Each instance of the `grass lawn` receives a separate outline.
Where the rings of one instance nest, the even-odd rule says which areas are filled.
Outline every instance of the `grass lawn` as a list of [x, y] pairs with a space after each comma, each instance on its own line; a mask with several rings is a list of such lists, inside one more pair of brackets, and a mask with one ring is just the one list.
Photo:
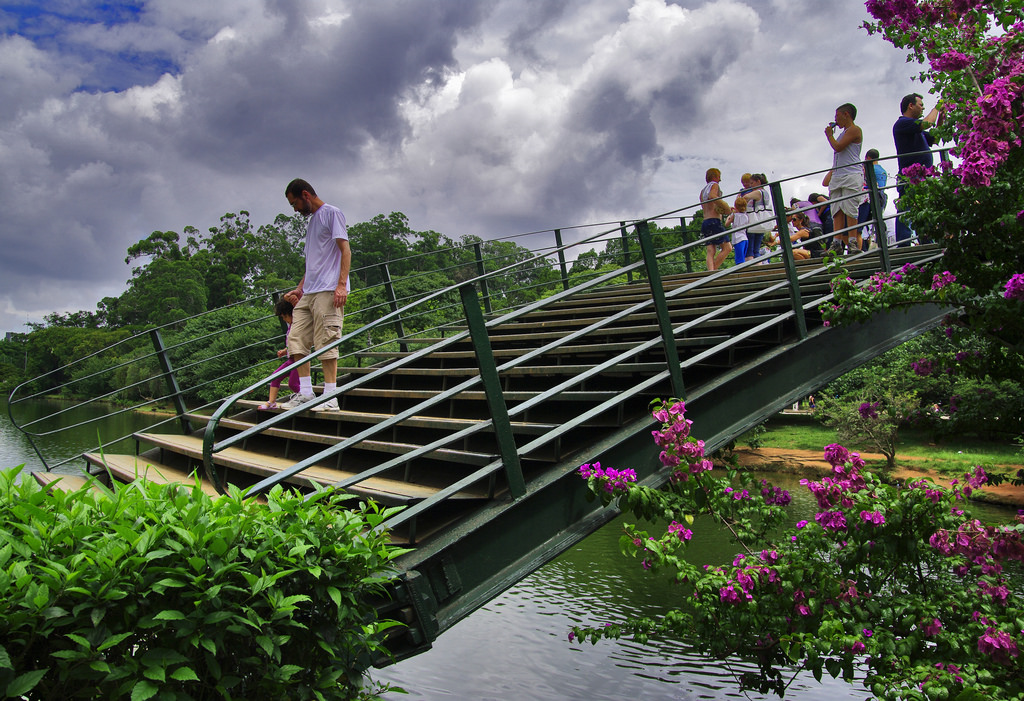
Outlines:
[[[1024, 456], [1013, 441], [990, 441], [971, 436], [945, 438], [938, 444], [932, 443], [933, 436], [928, 432], [907, 429], [900, 432], [897, 454], [913, 458], [913, 467], [949, 474], [959, 474], [979, 464], [986, 467], [995, 465], [1006, 466], [1014, 470], [1024, 467]], [[766, 425], [767, 431], [762, 437], [762, 446], [772, 448], [807, 450], [821, 453], [824, 446], [836, 442], [836, 435], [834, 431], [814, 421], [774, 418]], [[866, 445], [847, 445], [849, 449], [864, 452], [878, 452], [873, 447]], [[737, 443], [747, 444], [744, 436]]]

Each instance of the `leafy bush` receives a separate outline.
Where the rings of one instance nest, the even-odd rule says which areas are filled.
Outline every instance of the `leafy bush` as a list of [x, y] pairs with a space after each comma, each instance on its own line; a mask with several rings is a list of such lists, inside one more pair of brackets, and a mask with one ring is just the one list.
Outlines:
[[[862, 683], [875, 698], [919, 700], [1024, 699], [1024, 611], [1020, 597], [1024, 551], [1024, 514], [1005, 524], [984, 525], [967, 511], [972, 490], [1006, 480], [976, 467], [946, 489], [925, 478], [902, 484], [887, 483], [868, 471], [860, 456], [835, 443], [825, 447], [824, 457], [832, 469], [818, 480], [800, 480], [818, 504], [816, 516], [784, 529], [789, 492], [731, 469], [723, 475], [704, 454], [704, 443], [694, 437], [681, 400], [655, 404], [652, 414], [663, 426], [653, 432], [662, 465], [674, 471], [668, 484], [660, 491], [636, 483], [636, 471], [585, 464], [579, 470], [594, 496], [644, 519], [657, 529], [653, 535], [638, 524], [625, 524], [619, 550], [655, 576], [667, 574], [681, 587], [668, 598], [666, 613], [594, 626], [573, 626], [569, 642], [629, 638], [642, 645], [657, 639], [685, 640], [695, 651], [710, 658], [755, 661], [759, 671], [739, 676], [741, 689], [784, 695], [798, 671]], [[691, 529], [700, 516], [707, 516], [730, 532], [738, 550], [730, 566], [699, 566], [686, 553], [702, 536]], [[1024, 472], [1009, 480], [1016, 485], [1024, 484]]]
[[396, 623], [377, 620], [367, 598], [382, 591], [389, 561], [401, 552], [387, 545], [386, 534], [373, 531], [390, 513], [368, 503], [355, 510], [342, 507], [351, 496], [324, 490], [307, 500], [300, 494], [278, 489], [269, 494], [266, 505], [242, 498], [240, 491], [214, 500], [195, 487], [138, 483], [114, 488], [45, 491], [31, 479], [17, 479], [20, 468], [0, 473], [0, 689], [6, 698], [55, 699], [89, 698], [174, 699], [338, 699], [358, 697], [367, 656], [381, 652], [382, 633]]

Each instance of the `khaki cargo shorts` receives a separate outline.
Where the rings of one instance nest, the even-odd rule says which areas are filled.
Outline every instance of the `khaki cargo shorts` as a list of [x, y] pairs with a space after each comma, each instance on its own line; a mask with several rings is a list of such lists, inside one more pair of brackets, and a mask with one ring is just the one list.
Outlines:
[[[308, 294], [304, 294], [294, 308], [291, 328], [288, 338], [288, 351], [290, 356], [310, 355], [312, 345], [319, 349], [342, 337], [343, 311], [334, 306], [334, 290], [329, 290]], [[337, 347], [321, 355], [320, 359], [333, 359], [339, 356]]]

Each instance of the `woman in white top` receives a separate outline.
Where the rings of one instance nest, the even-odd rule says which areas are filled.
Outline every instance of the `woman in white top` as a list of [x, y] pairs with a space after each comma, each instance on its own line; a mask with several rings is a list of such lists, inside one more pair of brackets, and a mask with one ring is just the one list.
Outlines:
[[[863, 196], [863, 172], [860, 163], [860, 151], [863, 137], [861, 128], [854, 123], [857, 112], [856, 107], [848, 102], [836, 109], [834, 122], [825, 127], [825, 135], [834, 153], [833, 166], [822, 185], [829, 186], [829, 196], [833, 217], [834, 231], [839, 232], [850, 227], [854, 227], [835, 236], [844, 244], [849, 243], [851, 251], [860, 249], [860, 234], [856, 226], [860, 201]], [[837, 137], [833, 131], [838, 127], [842, 130]]]

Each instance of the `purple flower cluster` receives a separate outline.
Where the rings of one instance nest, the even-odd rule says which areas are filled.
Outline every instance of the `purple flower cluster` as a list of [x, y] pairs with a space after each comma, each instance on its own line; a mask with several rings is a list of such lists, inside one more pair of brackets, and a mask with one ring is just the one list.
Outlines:
[[1024, 274], [1016, 273], [1005, 283], [1004, 299], [1024, 299]]
[[919, 360], [911, 362], [911, 366], [915, 374], [919, 376], [929, 376], [937, 370], [937, 365], [934, 361], [927, 358], [920, 358]]
[[957, 665], [950, 663], [940, 663], [935, 663], [935, 668], [941, 671], [944, 671], [948, 673], [952, 676], [954, 681], [958, 684], [963, 684], [964, 680], [960, 675], [961, 668]]
[[1009, 664], [1011, 658], [1016, 658], [1019, 653], [1016, 641], [1006, 632], [989, 626], [978, 640], [978, 650], [991, 656], [996, 660], [1004, 664]]
[[956, 282], [956, 276], [947, 270], [939, 274], [934, 274], [931, 289], [933, 290], [938, 290], [948, 286]]
[[934, 617], [931, 622], [925, 622], [921, 625], [921, 629], [924, 634], [929, 637], [933, 637], [941, 632], [943, 627], [941, 621]]
[[601, 483], [604, 490], [609, 493], [614, 494], [618, 491], [625, 491], [629, 483], [634, 483], [638, 480], [634, 469], [618, 470], [611, 468], [602, 468], [600, 463], [582, 464], [577, 472], [585, 479], [595, 478]]
[[997, 78], [984, 87], [982, 96], [977, 99], [978, 112], [971, 119], [970, 130], [957, 151], [963, 162], [954, 171], [966, 186], [985, 187], [990, 186], [992, 176], [1007, 159], [1011, 149], [1021, 147], [1021, 139], [1016, 135], [1017, 121], [1013, 106], [1024, 94], [1024, 87], [1014, 79], [1015, 75]]
[[879, 526], [884, 525], [885, 521], [884, 515], [878, 511], [870, 511], [862, 510], [860, 513], [862, 520], [868, 523]]
[[666, 404], [652, 412], [652, 416], [663, 424], [662, 429], [651, 431], [656, 445], [662, 449], [659, 458], [663, 466], [676, 468], [685, 463], [689, 469], [675, 471], [671, 479], [675, 482], [684, 482], [692, 475], [696, 475], [713, 470], [714, 465], [712, 461], [704, 457], [705, 442], [691, 437], [692, 421], [685, 419], [685, 404], [681, 400], [671, 404]]
[[668, 533], [677, 535], [680, 541], [686, 542], [692, 539], [693, 534], [691, 530], [687, 528], [682, 524], [675, 521], [673, 521], [669, 524]]
[[[749, 565], [741, 567], [736, 567], [723, 586], [719, 588], [719, 597], [722, 602], [736, 604], [753, 600], [753, 594], [757, 587], [775, 583], [777, 590], [779, 581], [778, 573], [771, 567], [760, 565]], [[716, 567], [715, 571], [726, 574], [726, 570]]]
[[840, 522], [842, 528], [846, 528], [845, 517], [841, 511], [831, 512], [827, 510], [839, 505], [844, 508], [852, 507], [852, 500], [848, 495], [864, 489], [866, 483], [858, 471], [865, 465], [858, 453], [851, 453], [841, 445], [831, 444], [825, 447], [825, 459], [832, 467], [833, 476], [825, 476], [819, 482], [801, 478], [800, 483], [808, 488], [817, 500], [824, 512], [815, 518], [824, 528], [837, 530]]
[[971, 64], [971, 57], [954, 50], [952, 50], [930, 60], [932, 69], [936, 71], [943, 72], [962, 70]]
[[900, 172], [910, 184], [918, 184], [922, 182], [927, 178], [935, 176], [938, 172], [934, 167], [926, 166], [916, 163], [905, 167]]
[[859, 406], [858, 411], [862, 419], [877, 419], [878, 417], [877, 409], [881, 407], [881, 402], [876, 402], [872, 403], [864, 402]]
[[816, 514], [815, 519], [821, 526], [824, 530], [841, 531], [847, 530], [847, 524], [844, 512], [840, 511], [823, 511]]
[[762, 480], [762, 494], [765, 504], [769, 505], [786, 506], [791, 503], [791, 497], [788, 491], [780, 487], [769, 485], [766, 480]]
[[[1007, 526], [985, 526], [975, 519], [961, 524], [955, 532], [940, 528], [929, 539], [930, 545], [945, 556], [962, 558], [967, 564], [957, 565], [954, 570], [961, 575], [967, 575], [970, 565], [977, 567], [981, 574], [987, 576], [998, 576], [1002, 571], [1001, 561], [1007, 560], [1024, 561], [1024, 542], [1019, 531]], [[1003, 600], [1002, 591], [998, 585], [987, 585], [982, 591], [998, 601]]]

